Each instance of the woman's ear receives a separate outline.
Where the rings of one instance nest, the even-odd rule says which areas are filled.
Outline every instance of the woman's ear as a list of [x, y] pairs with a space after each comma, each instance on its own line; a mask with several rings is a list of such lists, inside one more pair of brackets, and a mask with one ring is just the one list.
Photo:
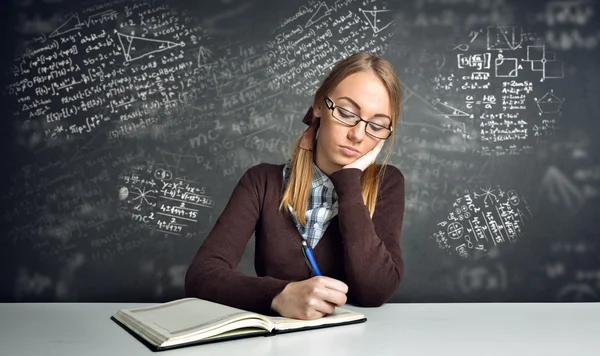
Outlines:
[[313, 117], [315, 118], [319, 117], [318, 118], [322, 117], [322, 111], [323, 107], [322, 104], [318, 104], [316, 103], [314, 104], [313, 105]]

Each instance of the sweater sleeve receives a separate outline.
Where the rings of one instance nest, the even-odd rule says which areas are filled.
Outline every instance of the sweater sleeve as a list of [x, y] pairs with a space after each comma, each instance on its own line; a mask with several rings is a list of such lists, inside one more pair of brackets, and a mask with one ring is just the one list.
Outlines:
[[387, 165], [379, 192], [375, 211], [372, 220], [362, 198], [360, 179], [363, 171], [356, 168], [339, 170], [331, 174], [330, 178], [333, 182], [338, 196], [338, 216], [340, 231], [342, 238], [345, 270], [347, 279], [349, 300], [353, 299], [358, 305], [366, 307], [379, 306], [386, 302], [398, 288], [404, 276], [404, 265], [401, 252], [400, 240], [405, 206], [404, 185], [404, 176], [395, 166]]
[[289, 282], [267, 276], [263, 277], [247, 276], [235, 270], [241, 259], [246, 246], [255, 229], [260, 213], [260, 200], [256, 188], [259, 174], [253, 174], [253, 167], [246, 171], [234, 189], [227, 205], [204, 242], [198, 250], [188, 268], [185, 278], [185, 292], [187, 297], [195, 297], [212, 301], [234, 307], [267, 315], [274, 315], [271, 306], [272, 299], [282, 291]]

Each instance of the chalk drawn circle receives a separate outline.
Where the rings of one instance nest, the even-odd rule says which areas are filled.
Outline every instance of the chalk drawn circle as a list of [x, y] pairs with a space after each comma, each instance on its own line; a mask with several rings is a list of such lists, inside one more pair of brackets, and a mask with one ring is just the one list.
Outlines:
[[160, 168], [155, 171], [154, 175], [156, 179], [170, 180], [172, 178], [172, 174], [169, 170], [165, 170], [165, 169]]
[[127, 187], [121, 187], [118, 192], [118, 196], [119, 200], [123, 201], [126, 200], [129, 194], [129, 191]]
[[231, 160], [236, 159], [238, 155], [236, 151], [231, 151], [229, 152], [228, 152], [226, 156], [227, 156], [227, 158]]
[[463, 212], [467, 212], [468, 209], [467, 206], [463, 205], [461, 208]]
[[453, 222], [448, 225], [447, 230], [448, 236], [452, 239], [457, 240], [455, 239], [459, 239], [462, 237], [464, 228], [463, 228], [462, 224], [461, 224], [457, 222]]
[[511, 205], [515, 206], [519, 204], [520, 202], [520, 200], [517, 194], [514, 190], [511, 190], [507, 192], [508, 199]]
[[209, 150], [211, 154], [216, 155], [220, 153], [221, 149], [221, 145], [218, 143], [214, 143], [210, 146]]
[[223, 142], [223, 147], [228, 150], [233, 148], [233, 141], [232, 141], [229, 139], [224, 139]]

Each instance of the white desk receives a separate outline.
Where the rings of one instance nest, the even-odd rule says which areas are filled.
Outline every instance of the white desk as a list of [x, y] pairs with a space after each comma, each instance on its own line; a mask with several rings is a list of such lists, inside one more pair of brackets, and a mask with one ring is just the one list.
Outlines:
[[600, 303], [569, 303], [523, 304], [519, 303], [453, 304], [387, 304], [379, 308], [367, 308], [345, 307], [363, 312], [368, 318], [366, 323], [299, 332], [268, 337], [257, 337], [188, 347], [154, 353], [109, 318], [117, 309], [143, 306], [149, 304], [115, 303], [0, 303], [0, 351], [2, 355], [18, 356], [125, 355], [129, 356], [142, 355], [242, 355], [246, 356], [259, 355], [313, 356], [324, 355], [458, 355], [462, 356], [565, 355], [600, 355]]

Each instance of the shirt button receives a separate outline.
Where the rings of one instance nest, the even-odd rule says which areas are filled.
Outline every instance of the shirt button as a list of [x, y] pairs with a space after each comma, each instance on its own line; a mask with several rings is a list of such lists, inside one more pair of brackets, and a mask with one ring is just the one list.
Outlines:
[[314, 228], [318, 228], [319, 226], [318, 222], [317, 224], [316, 222], [313, 226]]

